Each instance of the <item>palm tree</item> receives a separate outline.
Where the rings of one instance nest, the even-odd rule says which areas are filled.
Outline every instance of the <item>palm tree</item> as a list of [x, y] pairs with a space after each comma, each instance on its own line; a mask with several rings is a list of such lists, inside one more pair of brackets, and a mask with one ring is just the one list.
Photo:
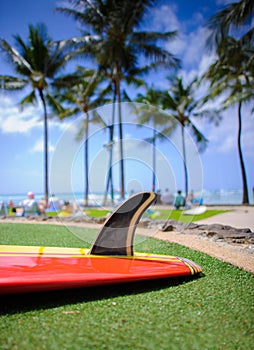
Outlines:
[[29, 25], [29, 32], [28, 41], [25, 43], [19, 35], [14, 36], [16, 46], [12, 47], [6, 40], [1, 40], [0, 44], [2, 49], [13, 66], [18, 76], [0, 76], [3, 83], [3, 88], [7, 90], [22, 90], [30, 86], [31, 90], [27, 96], [23, 98], [20, 104], [35, 103], [39, 99], [42, 103], [44, 114], [43, 118], [44, 124], [44, 148], [45, 184], [45, 200], [48, 204], [49, 189], [48, 188], [48, 117], [47, 104], [53, 104], [55, 108], [61, 110], [61, 108], [49, 93], [49, 87], [57, 73], [67, 63], [69, 56], [64, 50], [64, 46], [53, 42], [47, 33], [46, 27], [41, 23], [36, 26]]
[[253, 26], [251, 27], [253, 15], [254, 15], [254, 4], [253, 0], [239, 0], [241, 1], [231, 3], [226, 6], [220, 11], [215, 14], [208, 22], [208, 26], [211, 30], [212, 33], [209, 42], [212, 38], [212, 42], [213, 42], [218, 44], [224, 37], [229, 35], [230, 31], [237, 29], [244, 26], [248, 28], [247, 35], [249, 41], [253, 40], [254, 30]]
[[153, 166], [152, 185], [152, 190], [155, 191], [156, 189], [156, 143], [157, 139], [163, 140], [164, 138], [163, 134], [157, 130], [161, 129], [166, 123], [168, 126], [167, 134], [170, 134], [171, 130], [172, 132], [176, 126], [175, 120], [172, 118], [170, 118], [168, 114], [162, 111], [162, 107], [163, 97], [162, 91], [153, 89], [155, 88], [153, 87], [146, 89], [146, 95], [138, 94], [134, 102], [138, 102], [142, 104], [135, 104], [135, 109], [138, 116], [138, 122], [140, 126], [149, 124], [150, 122], [152, 125], [152, 136], [145, 139], [145, 141], [152, 144], [152, 162]]
[[217, 59], [209, 68], [204, 77], [209, 80], [211, 84], [208, 96], [210, 98], [214, 98], [222, 94], [227, 94], [224, 100], [223, 108], [227, 108], [232, 105], [237, 104], [238, 124], [238, 131], [237, 144], [240, 164], [242, 176], [243, 192], [242, 204], [249, 204], [248, 190], [246, 173], [242, 149], [241, 143], [242, 123], [242, 104], [253, 99], [254, 81], [254, 46], [249, 41], [248, 33], [238, 40], [232, 37], [225, 37], [217, 47]]
[[[236, 103], [238, 104], [238, 134], [237, 141], [240, 164], [242, 176], [243, 190], [242, 204], [249, 204], [247, 180], [241, 144], [242, 116], [242, 106], [243, 102], [248, 101], [253, 98], [253, 80], [254, 74], [253, 70], [254, 64], [253, 43], [254, 33], [253, 20], [252, 22], [254, 3], [252, 0], [242, 0], [238, 2], [229, 4], [227, 7], [213, 16], [208, 24], [209, 28], [215, 33], [210, 38], [213, 45], [215, 42], [217, 57], [216, 62], [210, 66], [206, 75], [205, 75], [211, 82], [210, 96], [215, 97], [226, 91], [230, 93], [223, 103], [225, 108]], [[241, 29], [241, 32], [233, 33], [233, 29]], [[237, 37], [232, 37], [233, 34], [237, 34]]]
[[[114, 193], [113, 172], [112, 168], [113, 164], [113, 148], [115, 143], [114, 138], [114, 112], [113, 113], [113, 118], [111, 122], [107, 123], [102, 117], [99, 112], [95, 110], [92, 114], [93, 114], [92, 121], [93, 123], [97, 123], [101, 125], [103, 129], [108, 130], [108, 141], [105, 145], [104, 143], [104, 148], [109, 151], [108, 170], [104, 195], [103, 205], [107, 205], [108, 201], [108, 194], [110, 190], [111, 201], [111, 204], [114, 205]], [[114, 110], [114, 106], [113, 105], [113, 110]]]
[[[216, 122], [218, 122], [219, 118], [218, 112], [215, 111], [205, 110], [200, 99], [195, 98], [195, 93], [198, 82], [196, 77], [192, 82], [185, 86], [184, 85], [181, 77], [175, 77], [170, 80], [171, 85], [168, 91], [164, 92], [163, 108], [169, 111], [167, 112], [178, 121], [181, 128], [181, 136], [183, 161], [185, 180], [185, 196], [187, 199], [188, 193], [188, 174], [186, 154], [185, 133], [185, 129], [187, 128], [193, 136], [197, 144], [199, 151], [202, 151], [206, 148], [208, 141], [202, 133], [196, 126], [193, 120], [198, 117], [207, 117]], [[168, 134], [168, 126], [162, 132], [164, 135]]]
[[[121, 197], [124, 198], [125, 194], [124, 175], [123, 144], [123, 137], [121, 107], [121, 82], [127, 75], [132, 76], [139, 73], [140, 58], [145, 58], [148, 63], [141, 72], [144, 72], [161, 64], [174, 67], [179, 63], [177, 59], [166, 50], [162, 48], [158, 45], [175, 38], [176, 32], [159, 33], [151, 32], [143, 32], [138, 29], [142, 21], [146, 10], [156, 4], [157, 0], [124, 1], [126, 0], [72, 0], [67, 7], [58, 8], [56, 10], [71, 16], [85, 26], [91, 29], [91, 34], [87, 34], [81, 39], [75, 39], [82, 46], [76, 52], [94, 56], [99, 69], [107, 72], [113, 85], [113, 92], [118, 104], [118, 115], [120, 154]], [[85, 40], [86, 44], [85, 47], [81, 40]], [[93, 44], [87, 45], [88, 42]]]
[[67, 117], [71, 117], [83, 113], [85, 117], [83, 123], [82, 128], [77, 136], [79, 140], [83, 135], [85, 139], [84, 148], [85, 188], [84, 204], [88, 206], [89, 186], [89, 123], [93, 123], [97, 122], [97, 119], [91, 117], [89, 112], [102, 104], [104, 104], [108, 101], [105, 96], [107, 95], [109, 88], [107, 87], [100, 91], [99, 86], [103, 81], [103, 77], [99, 75], [97, 71], [79, 66], [76, 69], [75, 73], [62, 76], [55, 80], [54, 86], [57, 90], [57, 98], [61, 104], [64, 103], [67, 107], [59, 114], [59, 118], [63, 119]]

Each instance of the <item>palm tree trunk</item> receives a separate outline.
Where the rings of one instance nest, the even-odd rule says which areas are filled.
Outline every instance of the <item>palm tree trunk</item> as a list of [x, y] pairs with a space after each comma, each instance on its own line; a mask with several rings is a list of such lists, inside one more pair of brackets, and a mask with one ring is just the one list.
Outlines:
[[152, 186], [152, 191], [155, 192], [156, 186], [156, 131], [154, 126], [153, 133], [153, 144], [152, 142], [153, 146], [153, 169]]
[[85, 206], [88, 206], [89, 185], [89, 157], [88, 152], [89, 154], [88, 137], [89, 118], [89, 115], [86, 111], [86, 120], [85, 131], [85, 135], [84, 154], [85, 172]]
[[249, 204], [248, 188], [247, 183], [247, 179], [246, 174], [244, 161], [242, 152], [241, 143], [241, 131], [242, 127], [241, 112], [242, 103], [240, 102], [239, 101], [238, 108], [238, 151], [240, 163], [241, 171], [242, 175], [243, 191], [242, 204]]
[[120, 188], [121, 198], [124, 199], [125, 197], [125, 186], [124, 181], [125, 183], [124, 174], [124, 168], [123, 149], [123, 136], [122, 125], [121, 106], [121, 102], [118, 102], [118, 106], [119, 122], [119, 129], [120, 153]]
[[40, 88], [39, 93], [43, 105], [44, 113], [44, 189], [45, 201], [47, 207], [48, 205], [49, 194], [48, 183], [48, 124], [47, 111], [46, 104], [43, 92]]
[[113, 176], [113, 168], [112, 170], [113, 162], [113, 143], [114, 125], [113, 123], [110, 127], [110, 141], [111, 145], [110, 152], [110, 170], [109, 168], [110, 176], [110, 183], [111, 189], [110, 187], [111, 197], [111, 204], [114, 205], [114, 193]]
[[114, 203], [114, 194], [113, 175], [112, 167], [113, 159], [113, 150], [114, 130], [115, 116], [115, 112], [116, 94], [115, 85], [113, 84], [114, 91], [113, 100], [112, 119], [112, 124], [108, 126], [109, 130], [109, 144], [112, 145], [109, 149], [109, 160], [108, 173], [106, 182], [106, 186], [104, 194], [104, 200], [103, 202], [105, 206], [107, 202], [107, 198], [109, 190], [109, 186], [110, 186], [111, 194], [111, 200], [112, 206]]
[[185, 178], [185, 198], [189, 197], [188, 196], [188, 172], [186, 162], [186, 152], [185, 141], [184, 130], [184, 126], [182, 123], [181, 128], [182, 143], [183, 159], [184, 172]]
[[121, 103], [120, 84], [120, 80], [118, 76], [117, 75], [116, 82], [116, 90], [118, 105], [118, 111], [119, 129], [119, 133], [120, 161], [120, 189], [121, 199], [124, 199], [125, 197], [125, 188], [124, 169], [124, 165], [123, 146], [123, 137], [122, 118]]
[[107, 203], [107, 198], [109, 190], [109, 187], [111, 187], [111, 200], [112, 206], [114, 203], [114, 196], [113, 177], [112, 167], [113, 159], [113, 138], [114, 126], [113, 124], [109, 126], [108, 125], [109, 133], [109, 142], [107, 148], [109, 151], [109, 161], [107, 178], [106, 182], [106, 186], [104, 194], [104, 200], [103, 202], [105, 206]]
[[113, 164], [113, 151], [114, 137], [114, 133], [115, 115], [115, 109], [116, 95], [116, 91], [114, 91], [113, 105], [112, 116], [112, 124], [110, 127], [110, 142], [112, 145], [112, 147], [110, 149], [110, 165], [109, 163], [110, 170], [110, 174], [111, 192], [111, 200], [112, 206], [114, 203], [114, 191], [113, 176], [113, 172], [112, 168]]

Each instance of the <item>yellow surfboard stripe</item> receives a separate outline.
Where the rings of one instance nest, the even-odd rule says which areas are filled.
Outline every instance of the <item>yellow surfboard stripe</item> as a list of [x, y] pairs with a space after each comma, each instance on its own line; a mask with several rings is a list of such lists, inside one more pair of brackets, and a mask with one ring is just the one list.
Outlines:
[[[91, 249], [81, 248], [74, 248], [56, 247], [34, 246], [14, 246], [0, 245], [0, 256], [27, 256], [35, 257], [39, 256], [50, 257], [59, 257], [82, 258], [92, 257], [95, 258], [112, 258], [112, 256], [108, 256], [88, 255]], [[137, 259], [143, 259], [151, 261], [173, 262], [179, 262], [183, 260], [179, 258], [174, 256], [168, 256], [156, 254], [148, 253], [140, 253], [136, 252], [133, 256], [114, 256], [115, 258], [128, 259], [132, 258]]]

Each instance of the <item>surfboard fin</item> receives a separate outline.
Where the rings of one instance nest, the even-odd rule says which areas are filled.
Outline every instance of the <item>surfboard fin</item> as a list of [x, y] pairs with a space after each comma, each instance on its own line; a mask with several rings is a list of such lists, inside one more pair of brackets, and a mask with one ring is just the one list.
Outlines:
[[137, 225], [142, 215], [145, 211], [156, 199], [156, 194], [153, 192], [141, 192], [130, 197], [117, 208], [105, 222], [96, 239], [90, 251], [90, 254], [97, 255], [112, 255], [133, 256], [133, 239]]

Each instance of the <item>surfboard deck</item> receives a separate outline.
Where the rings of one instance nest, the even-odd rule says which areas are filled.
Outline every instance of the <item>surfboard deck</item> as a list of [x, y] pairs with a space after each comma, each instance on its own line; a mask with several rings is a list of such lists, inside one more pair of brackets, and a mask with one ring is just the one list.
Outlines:
[[134, 235], [137, 225], [142, 215], [149, 205], [156, 200], [156, 194], [152, 192], [141, 192], [131, 197], [120, 205], [105, 222], [93, 244], [91, 249], [77, 248], [45, 247], [13, 246], [0, 246], [0, 294], [24, 293], [95, 286], [174, 277], [199, 274], [203, 271], [200, 266], [190, 260], [173, 256], [167, 256], [144, 253], [134, 253], [133, 247]]
[[132, 256], [101, 256], [89, 254], [89, 249], [77, 248], [44, 247], [24, 246], [5, 246], [0, 246], [0, 294], [6, 294], [34, 292], [86, 287], [130, 282], [155, 279], [167, 278], [199, 274], [203, 271], [200, 266], [190, 260], [174, 256], [170, 256], [141, 253], [136, 253]]

